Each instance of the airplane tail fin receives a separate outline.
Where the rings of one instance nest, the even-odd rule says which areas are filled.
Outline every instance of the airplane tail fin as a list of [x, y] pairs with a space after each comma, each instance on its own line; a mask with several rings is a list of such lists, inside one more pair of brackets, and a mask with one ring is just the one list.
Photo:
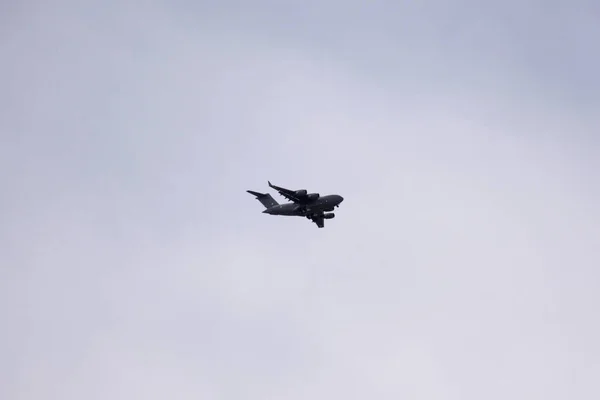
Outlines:
[[249, 190], [247, 190], [247, 192], [255, 196], [261, 203], [265, 208], [269, 208], [275, 206], [280, 204], [269, 194], [265, 194]]

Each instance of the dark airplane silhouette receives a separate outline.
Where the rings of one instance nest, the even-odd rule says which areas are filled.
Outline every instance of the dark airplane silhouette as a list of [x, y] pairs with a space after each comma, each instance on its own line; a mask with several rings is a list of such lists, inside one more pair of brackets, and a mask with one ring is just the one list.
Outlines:
[[324, 220], [334, 218], [335, 214], [331, 212], [344, 200], [342, 196], [335, 194], [322, 196], [318, 193], [307, 193], [307, 190], [292, 190], [272, 185], [269, 181], [269, 186], [277, 191], [281, 195], [293, 203], [280, 204], [268, 193], [261, 193], [249, 190], [246, 191], [255, 196], [262, 204], [266, 209], [262, 212], [271, 215], [296, 216], [301, 216], [311, 220], [320, 228], [324, 228]]

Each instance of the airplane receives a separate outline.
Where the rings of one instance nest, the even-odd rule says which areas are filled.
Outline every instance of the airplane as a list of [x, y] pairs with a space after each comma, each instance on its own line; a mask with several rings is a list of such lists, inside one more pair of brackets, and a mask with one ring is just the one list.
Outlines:
[[320, 193], [308, 193], [306, 189], [296, 190], [292, 190], [273, 185], [268, 181], [269, 187], [273, 188], [281, 195], [292, 202], [291, 203], [279, 204], [270, 194], [247, 190], [247, 192], [255, 196], [265, 208], [264, 213], [272, 215], [295, 216], [305, 217], [315, 223], [320, 228], [324, 228], [324, 219], [333, 219], [336, 215], [332, 212], [344, 199], [342, 196], [335, 194], [320, 196]]

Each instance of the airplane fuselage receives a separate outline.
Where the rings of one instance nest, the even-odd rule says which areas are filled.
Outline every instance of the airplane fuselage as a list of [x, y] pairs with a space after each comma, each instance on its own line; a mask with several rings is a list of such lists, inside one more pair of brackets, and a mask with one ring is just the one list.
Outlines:
[[332, 211], [343, 201], [343, 197], [339, 195], [325, 195], [311, 202], [304, 204], [288, 203], [275, 205], [264, 210], [263, 213], [274, 215], [299, 216], [304, 216]]

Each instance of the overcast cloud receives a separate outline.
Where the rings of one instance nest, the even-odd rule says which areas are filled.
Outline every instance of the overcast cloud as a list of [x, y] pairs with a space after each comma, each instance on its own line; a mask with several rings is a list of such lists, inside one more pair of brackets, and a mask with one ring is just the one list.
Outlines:
[[[600, 8], [592, 1], [301, 1], [103, 1], [7, 1], [0, 5], [0, 291], [0, 398], [8, 400], [77, 399], [491, 399], [600, 399], [600, 319], [599, 315], [600, 179]], [[344, 195], [345, 201], [323, 230], [305, 219], [267, 216], [247, 190], [267, 191], [267, 180], [284, 187]]]

